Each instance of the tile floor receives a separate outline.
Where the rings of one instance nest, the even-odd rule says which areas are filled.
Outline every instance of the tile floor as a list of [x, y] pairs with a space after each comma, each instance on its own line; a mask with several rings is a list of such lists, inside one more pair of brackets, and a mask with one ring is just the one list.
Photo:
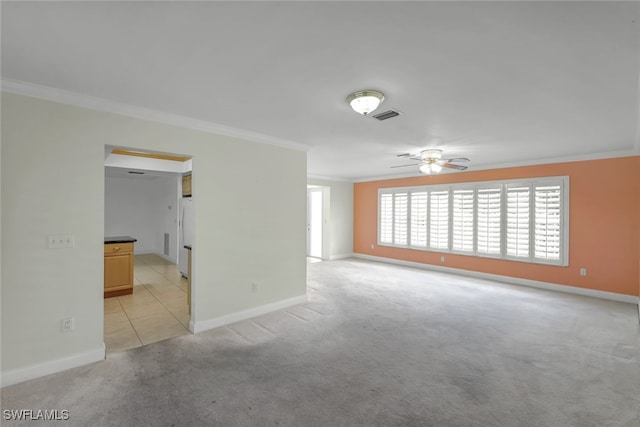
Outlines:
[[135, 259], [134, 276], [134, 294], [104, 299], [104, 337], [107, 353], [126, 350], [181, 335], [189, 334], [188, 325], [190, 319], [187, 302], [187, 280], [181, 277], [177, 266], [156, 255], [136, 255]]

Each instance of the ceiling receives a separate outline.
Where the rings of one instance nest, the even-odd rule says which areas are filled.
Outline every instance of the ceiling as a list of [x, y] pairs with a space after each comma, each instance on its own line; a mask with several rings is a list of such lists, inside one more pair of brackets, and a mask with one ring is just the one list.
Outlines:
[[[442, 148], [445, 157], [470, 157], [470, 170], [496, 167], [640, 153], [639, 130], [640, 2], [140, 2], [2, 2], [2, 67], [3, 89], [10, 82], [25, 82], [184, 117], [241, 131], [260, 139], [308, 149], [308, 175], [355, 180], [418, 174], [417, 168], [389, 168], [406, 162], [395, 155], [427, 148]], [[352, 91], [378, 89], [387, 97], [377, 113], [394, 107], [403, 115], [383, 122], [353, 113], [345, 99]]]

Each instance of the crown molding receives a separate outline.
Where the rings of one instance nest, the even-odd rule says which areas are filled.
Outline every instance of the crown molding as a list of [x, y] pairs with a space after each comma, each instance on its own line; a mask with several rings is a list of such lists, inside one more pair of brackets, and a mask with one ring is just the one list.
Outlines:
[[152, 121], [184, 128], [256, 142], [307, 152], [311, 147], [304, 144], [255, 132], [222, 125], [189, 117], [141, 107], [65, 90], [17, 80], [2, 78], [1, 83], [1, 91], [32, 97], [74, 106], [106, 112], [144, 120]]
[[[498, 164], [492, 164], [482, 165], [473, 168], [473, 171], [479, 170], [500, 169], [515, 167], [535, 166], [551, 164], [577, 162], [586, 161], [601, 160], [626, 157], [631, 157], [640, 155], [640, 150], [634, 149], [606, 152], [583, 154], [553, 158], [545, 158], [519, 162], [514, 162]], [[471, 172], [472, 170], [467, 171]]]
[[307, 179], [310, 180], [328, 181], [353, 183], [352, 179], [345, 178], [335, 177], [316, 175], [307, 175]]
[[[638, 81], [638, 92], [636, 110], [637, 115], [636, 119], [636, 125], [635, 146], [635, 150], [640, 153], [640, 74], [639, 72]], [[639, 308], [640, 310], [640, 305]]]
[[[470, 166], [468, 170], [459, 172], [453, 171], [447, 171], [447, 174], [461, 174], [478, 171], [502, 169], [516, 167], [537, 166], [551, 164], [610, 159], [616, 158], [640, 156], [640, 149], [633, 149], [630, 150], [569, 156], [554, 158], [539, 159], [528, 161], [494, 164], [489, 164], [474, 166]], [[425, 175], [416, 171], [416, 173], [387, 175], [369, 177], [354, 179], [353, 183], [380, 181], [422, 176], [436, 176], [434, 175]]]

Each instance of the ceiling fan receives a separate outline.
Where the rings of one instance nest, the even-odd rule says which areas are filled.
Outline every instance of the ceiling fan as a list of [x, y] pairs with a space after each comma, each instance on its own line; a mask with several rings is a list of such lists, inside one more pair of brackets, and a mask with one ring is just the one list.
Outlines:
[[403, 165], [391, 166], [391, 168], [396, 168], [412, 166], [419, 166], [419, 172], [426, 174], [431, 174], [440, 172], [443, 167], [458, 170], [465, 170], [469, 167], [455, 163], [465, 163], [471, 161], [467, 158], [460, 158], [442, 159], [442, 150], [436, 149], [426, 149], [416, 153], [407, 153], [396, 155], [400, 158], [406, 158], [419, 161], [421, 163], [416, 163]]

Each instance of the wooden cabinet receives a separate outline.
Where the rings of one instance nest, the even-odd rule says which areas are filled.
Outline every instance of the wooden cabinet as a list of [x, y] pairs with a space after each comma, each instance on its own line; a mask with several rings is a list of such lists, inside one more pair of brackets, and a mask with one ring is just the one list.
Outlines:
[[192, 176], [190, 175], [186, 175], [182, 177], [182, 196], [184, 197], [188, 197], [192, 196]]
[[133, 293], [133, 276], [134, 266], [133, 243], [108, 243], [104, 245], [104, 298], [122, 295]]

